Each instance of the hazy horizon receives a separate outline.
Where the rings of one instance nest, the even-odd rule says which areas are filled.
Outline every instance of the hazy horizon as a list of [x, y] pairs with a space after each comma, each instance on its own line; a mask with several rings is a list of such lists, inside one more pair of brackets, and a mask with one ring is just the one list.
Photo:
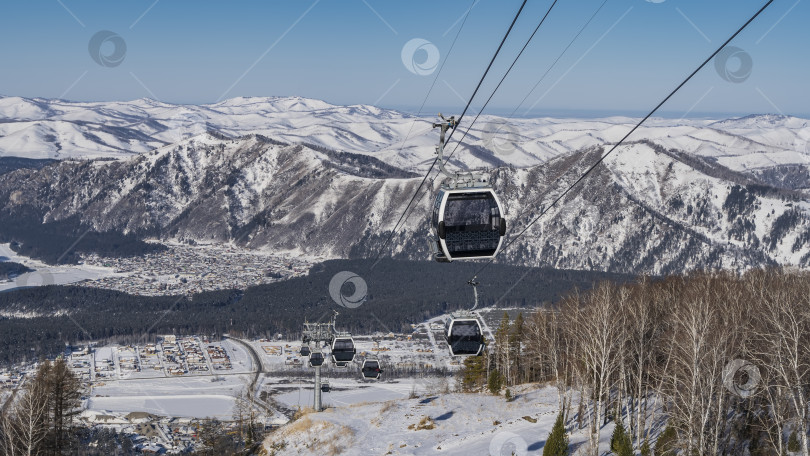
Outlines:
[[[500, 117], [522, 119], [547, 118], [570, 118], [593, 119], [616, 117], [641, 118], [650, 111], [630, 110], [619, 110], [615, 111], [578, 109], [550, 108], [543, 112], [531, 112], [527, 114], [513, 114], [513, 109], [488, 106], [482, 114]], [[292, 98], [297, 97], [325, 102], [337, 106], [367, 105], [400, 112], [404, 114], [427, 118], [431, 117], [440, 112], [449, 115], [459, 115], [461, 107], [455, 106], [425, 106], [420, 114], [417, 106], [387, 106], [371, 105], [367, 103], [351, 103], [345, 104], [333, 102], [329, 100], [301, 95], [244, 95], [227, 98], [218, 102], [221, 103], [238, 98]], [[685, 113], [664, 109], [655, 113], [652, 117], [666, 119], [718, 120], [751, 116], [765, 115], [788, 116], [810, 120], [810, 112], [805, 113], [752, 112], [712, 112], [694, 111]], [[180, 106], [201, 106], [212, 105], [217, 103], [176, 103], [144, 97], [130, 99], [108, 100], [78, 100], [66, 98], [31, 97], [9, 94], [0, 94], [0, 98], [9, 98], [18, 97], [32, 100], [39, 99], [52, 101], [57, 100], [69, 103], [131, 103], [138, 100], [147, 99], [157, 102]], [[474, 116], [479, 112], [474, 105], [468, 113], [467, 117]]]
[[[461, 111], [519, 6], [520, 1], [414, 2], [403, 4], [377, 1], [341, 2], [315, 0], [311, 2], [201, 4], [194, 2], [114, 2], [64, 0], [45, 4], [18, 2], [2, 5], [0, 35], [8, 45], [0, 50], [5, 67], [0, 76], [0, 92], [21, 96], [96, 101], [130, 100], [146, 97], [176, 104], [206, 104], [238, 96], [298, 95], [340, 105], [363, 104], [416, 112], [425, 99], [425, 111]], [[589, 0], [575, 4], [558, 3], [484, 112], [535, 116], [569, 112], [586, 117], [608, 113], [642, 115], [651, 109], [762, 5], [755, 1], [719, 0], [715, 2], [650, 0], [607, 1]], [[764, 113], [807, 114], [810, 98], [805, 82], [810, 62], [803, 57], [810, 34], [802, 19], [810, 16], [810, 3], [776, 2], [730, 44], [727, 52], [708, 65], [662, 108], [671, 117]], [[528, 3], [472, 106], [481, 107], [551, 3]]]

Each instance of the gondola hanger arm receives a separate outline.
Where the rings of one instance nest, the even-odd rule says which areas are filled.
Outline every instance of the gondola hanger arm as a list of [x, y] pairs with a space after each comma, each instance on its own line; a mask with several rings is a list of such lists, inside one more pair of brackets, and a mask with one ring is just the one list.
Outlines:
[[471, 171], [465, 172], [451, 172], [446, 169], [446, 163], [444, 157], [444, 147], [446, 143], [446, 134], [448, 130], [453, 130], [458, 126], [458, 122], [453, 115], [448, 120], [440, 112], [438, 115], [442, 122], [433, 123], [433, 128], [440, 128], [440, 137], [438, 146], [436, 147], [437, 159], [440, 172], [450, 179], [450, 188], [471, 188], [486, 186], [486, 180], [481, 173]]

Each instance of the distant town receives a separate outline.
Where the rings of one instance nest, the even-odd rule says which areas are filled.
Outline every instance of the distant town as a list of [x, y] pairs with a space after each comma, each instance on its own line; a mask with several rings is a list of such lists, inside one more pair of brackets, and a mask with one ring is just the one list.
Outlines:
[[225, 289], [244, 289], [251, 286], [279, 281], [306, 274], [313, 263], [297, 257], [274, 255], [227, 246], [192, 246], [175, 243], [167, 243], [167, 250], [131, 258], [110, 258], [91, 255], [84, 258], [85, 265], [113, 268], [113, 275], [80, 282], [82, 286], [110, 289], [132, 294], [153, 296], [187, 294]]

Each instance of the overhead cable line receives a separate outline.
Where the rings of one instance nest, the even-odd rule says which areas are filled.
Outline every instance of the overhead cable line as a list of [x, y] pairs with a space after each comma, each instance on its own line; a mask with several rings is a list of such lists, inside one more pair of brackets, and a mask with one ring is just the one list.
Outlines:
[[[558, 56], [555, 60], [546, 70], [539, 80], [535, 84], [532, 89], [528, 92], [521, 102], [509, 116], [508, 118], [513, 117], [515, 113], [519, 108], [534, 91], [560, 60], [582, 33], [591, 23], [598, 13], [601, 11], [608, 0], [604, 0], [602, 3], [581, 28], [578, 32], [570, 41], [563, 51]], [[447, 158], [448, 162], [458, 147], [462, 143], [459, 141], [456, 146]], [[432, 179], [431, 184], [433, 184], [438, 176], [438, 174]], [[411, 215], [406, 215], [405, 219], [406, 221]], [[475, 119], [479, 118], [477, 115]], [[418, 194], [419, 189], [417, 191]]]
[[[460, 34], [465, 25], [470, 13], [478, 0], [473, 0], [471, 6], [469, 7], [448, 51], [438, 70], [424, 99], [417, 113], [417, 117], [420, 115], [445, 65], [446, 64]], [[370, 268], [373, 268], [378, 262], [383, 250], [390, 242], [394, 233], [402, 220], [407, 208], [413, 203], [413, 197], [395, 225], [392, 233], [383, 245], [378, 251], [374, 262]], [[400, 146], [397, 155], [401, 154], [415, 124], [417, 120], [414, 120]], [[435, 164], [435, 159], [434, 162], [420, 184], [419, 189], [423, 185], [425, 180]]]
[[[421, 114], [427, 101], [439, 78], [439, 77], [453, 50], [457, 40], [466, 22], [470, 12], [475, 5], [476, 2], [481, 0], [473, 0], [470, 7], [465, 14], [462, 22], [458, 30], [444, 59], [438, 69], [429, 89], [424, 98], [417, 113], [417, 117]], [[402, 142], [398, 151], [397, 155], [401, 154], [405, 144], [410, 136], [417, 119], [415, 119], [412, 123]]]
[[[515, 108], [506, 118], [509, 119], [513, 118], [518, 109], [525, 103], [528, 98], [537, 88], [565, 54], [582, 33], [591, 23], [596, 16], [604, 7], [608, 0], [604, 0], [601, 4], [580, 29], [576, 35], [570, 40], [568, 44], [547, 69], [521, 101]], [[448, 161], [452, 157], [456, 150], [461, 144], [464, 138], [478, 118], [478, 115], [468, 127], [463, 137], [456, 145], [448, 156]]]
[[[568, 194], [575, 186], [581, 182], [592, 172], [647, 120], [656, 112], [687, 83], [733, 40], [743, 31], [768, 7], [772, 4], [774, 0], [770, 0], [761, 8], [707, 58], [688, 76], [642, 119], [617, 143], [606, 153], [601, 155], [599, 159], [594, 163], [574, 182], [563, 192], [548, 206], [542, 210], [538, 216], [531, 220], [523, 230], [512, 238], [501, 251], [508, 249], [513, 244], [524, 234], [544, 215]], [[494, 262], [494, 258], [487, 262], [474, 273], [472, 280], [485, 269]]]
[[[461, 139], [457, 142], [455, 147], [452, 152], [448, 155], [448, 161], [456, 150], [466, 137], [470, 130], [494, 96], [497, 91], [510, 73], [513, 68], [540, 28], [558, 1], [554, 0], [530, 36], [526, 41], [522, 48], [515, 58], [481, 108], [476, 115], [471, 123], [467, 127]], [[448, 143], [451, 136], [452, 138], [452, 131], [447, 140]]]
[[[528, 0], [523, 0], [520, 7], [500, 43], [468, 101], [457, 122], [460, 122], [469, 108], [473, 100], [484, 81], [494, 62], [523, 10], [526, 5]], [[415, 200], [420, 190], [437, 163], [438, 155], [432, 163], [410, 200], [408, 204], [395, 225], [386, 241], [380, 248], [374, 262], [371, 267], [373, 268], [378, 262], [384, 250], [391, 241], [405, 215]], [[452, 136], [453, 128], [448, 139]]]

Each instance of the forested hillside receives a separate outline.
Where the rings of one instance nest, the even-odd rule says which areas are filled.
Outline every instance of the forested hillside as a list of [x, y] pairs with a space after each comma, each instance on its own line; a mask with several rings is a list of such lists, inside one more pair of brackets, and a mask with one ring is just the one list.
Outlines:
[[590, 448], [586, 454], [597, 456], [596, 444], [603, 436], [602, 426], [610, 421], [621, 422], [626, 429], [631, 448], [655, 448], [655, 454], [714, 455], [763, 455], [808, 454], [810, 415], [810, 273], [753, 270], [741, 276], [725, 273], [702, 273], [623, 285], [604, 281], [588, 292], [570, 294], [552, 310], [546, 309], [511, 321], [505, 316], [496, 332], [496, 339], [484, 357], [467, 358], [460, 382], [463, 390], [499, 392], [513, 385], [529, 382], [550, 382], [557, 386], [559, 406], [568, 424], [587, 431]]
[[[410, 331], [409, 324], [453, 310], [472, 307], [473, 293], [467, 283], [478, 265], [386, 260], [374, 266], [371, 260], [334, 260], [315, 265], [307, 276], [241, 290], [224, 290], [184, 296], [147, 297], [81, 286], [50, 286], [24, 289], [0, 294], [0, 315], [12, 316], [0, 319], [0, 363], [60, 353], [66, 343], [85, 343], [91, 341], [143, 341], [165, 333], [218, 335], [228, 333], [250, 337], [258, 337], [282, 333], [297, 338], [305, 318], [314, 321], [331, 316], [331, 310], [339, 310], [339, 325], [346, 330], [364, 334], [375, 332]], [[622, 282], [632, 279], [625, 275], [501, 266], [493, 266], [479, 279], [482, 305], [517, 306], [531, 307], [558, 300], [573, 289], [589, 289], [595, 281], [606, 279]], [[330, 280], [342, 270], [355, 271], [368, 285], [367, 300], [359, 307], [352, 309], [338, 306], [329, 295]], [[512, 288], [524, 273], [526, 277]]]

